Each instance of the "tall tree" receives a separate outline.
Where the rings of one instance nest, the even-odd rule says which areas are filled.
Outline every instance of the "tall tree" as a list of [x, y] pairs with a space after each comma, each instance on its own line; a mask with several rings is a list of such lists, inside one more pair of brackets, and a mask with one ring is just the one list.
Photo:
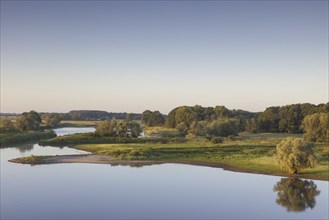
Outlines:
[[302, 139], [298, 138], [287, 138], [278, 143], [276, 147], [276, 159], [278, 163], [281, 167], [283, 170], [283, 168], [287, 169], [291, 173], [298, 173], [299, 169], [313, 167], [317, 161], [314, 152], [313, 145], [308, 142], [304, 142]]
[[304, 138], [306, 140], [310, 141], [329, 142], [329, 113], [314, 113], [316, 114], [308, 115], [304, 118], [302, 126], [305, 131]]
[[45, 125], [48, 127], [54, 127], [58, 125], [59, 125], [60, 121], [60, 117], [59, 114], [58, 114], [50, 113], [52, 114], [47, 114], [44, 118]]
[[165, 119], [163, 115], [158, 111], [155, 111], [153, 112], [149, 110], [145, 110], [142, 114], [142, 116], [141, 120], [143, 124], [149, 127], [156, 126], [161, 126], [165, 123]]
[[41, 119], [40, 115], [36, 112], [32, 110], [33, 111], [28, 112], [24, 112], [16, 121], [16, 127], [19, 131], [24, 132], [36, 130], [38, 130], [40, 129]]

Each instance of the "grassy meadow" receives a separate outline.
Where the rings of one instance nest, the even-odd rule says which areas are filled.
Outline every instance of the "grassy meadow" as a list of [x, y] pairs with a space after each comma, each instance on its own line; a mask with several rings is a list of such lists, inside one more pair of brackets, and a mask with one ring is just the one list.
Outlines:
[[[109, 155], [122, 160], [156, 160], [161, 161], [203, 165], [208, 166], [223, 167], [230, 170], [275, 175], [289, 176], [288, 171], [280, 169], [275, 160], [275, 148], [276, 144], [286, 137], [292, 135], [288, 134], [276, 134], [268, 133], [266, 134], [245, 134], [233, 141], [225, 141], [219, 144], [214, 144], [206, 140], [190, 140], [183, 143], [134, 143], [112, 144], [85, 144], [73, 146], [74, 148], [91, 152], [100, 155]], [[313, 168], [301, 170], [296, 176], [306, 178], [324, 180], [329, 180], [329, 144], [325, 144], [315, 143], [315, 150], [319, 163]]]

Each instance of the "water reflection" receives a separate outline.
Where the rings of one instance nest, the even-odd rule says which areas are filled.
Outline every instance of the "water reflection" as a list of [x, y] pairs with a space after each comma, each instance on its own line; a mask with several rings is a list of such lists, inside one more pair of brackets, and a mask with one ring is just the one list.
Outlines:
[[22, 146], [18, 147], [19, 152], [22, 153], [28, 152], [32, 150], [34, 146], [34, 144], [29, 144]]
[[314, 209], [316, 202], [315, 197], [319, 195], [320, 193], [313, 181], [306, 180], [302, 180], [298, 178], [283, 178], [277, 182], [273, 189], [277, 194], [276, 203], [281, 206], [286, 208], [287, 212], [301, 212], [308, 208]]

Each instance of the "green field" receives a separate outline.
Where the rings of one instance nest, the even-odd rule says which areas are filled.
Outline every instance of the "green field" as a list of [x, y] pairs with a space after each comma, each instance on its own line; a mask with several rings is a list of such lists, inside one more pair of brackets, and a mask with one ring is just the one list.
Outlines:
[[[285, 170], [281, 170], [277, 164], [274, 157], [276, 144], [284, 137], [289, 135], [281, 135], [280, 138], [273, 134], [266, 138], [262, 138], [251, 136], [242, 136], [239, 140], [231, 141], [225, 141], [220, 144], [213, 144], [209, 141], [204, 140], [196, 141], [188, 141], [184, 143], [169, 143], [165, 144], [155, 143], [114, 144], [93, 144], [77, 145], [72, 147], [82, 150], [89, 151], [95, 154], [104, 155], [110, 155], [116, 158], [124, 160], [156, 160], [170, 162], [177, 162], [191, 164], [197, 164], [201, 165], [222, 167], [236, 171], [257, 173], [286, 176], [290, 174]], [[316, 143], [315, 148], [319, 163], [313, 168], [301, 170], [296, 176], [306, 178], [324, 180], [329, 180], [329, 144], [322, 144]]]

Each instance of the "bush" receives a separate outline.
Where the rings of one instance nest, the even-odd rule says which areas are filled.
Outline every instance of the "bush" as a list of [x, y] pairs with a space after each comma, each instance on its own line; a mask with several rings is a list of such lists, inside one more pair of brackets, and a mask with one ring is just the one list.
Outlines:
[[226, 139], [226, 140], [231, 141], [237, 140], [235, 139], [237, 138], [233, 135], [229, 135]]
[[223, 141], [221, 137], [215, 137], [211, 139], [211, 142], [214, 144], [222, 143]]

